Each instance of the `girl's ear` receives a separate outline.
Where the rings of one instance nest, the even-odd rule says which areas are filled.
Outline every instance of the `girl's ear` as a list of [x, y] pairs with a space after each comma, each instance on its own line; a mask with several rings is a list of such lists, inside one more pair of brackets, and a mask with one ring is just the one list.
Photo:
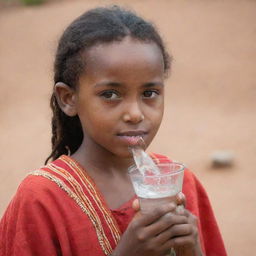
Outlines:
[[76, 97], [75, 90], [73, 89], [69, 86], [61, 82], [59, 82], [55, 84], [54, 89], [54, 93], [57, 100], [59, 106], [63, 112], [67, 115], [71, 117], [77, 115], [76, 101]]

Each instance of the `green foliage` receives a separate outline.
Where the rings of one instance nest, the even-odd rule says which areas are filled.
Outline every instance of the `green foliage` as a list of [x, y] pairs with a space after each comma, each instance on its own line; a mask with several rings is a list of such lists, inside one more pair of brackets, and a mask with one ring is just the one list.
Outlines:
[[22, 3], [26, 5], [37, 5], [41, 4], [46, 0], [21, 0]]
[[43, 3], [47, 1], [45, 0], [0, 0], [0, 4], [3, 6], [16, 6], [21, 4], [30, 5], [38, 5]]

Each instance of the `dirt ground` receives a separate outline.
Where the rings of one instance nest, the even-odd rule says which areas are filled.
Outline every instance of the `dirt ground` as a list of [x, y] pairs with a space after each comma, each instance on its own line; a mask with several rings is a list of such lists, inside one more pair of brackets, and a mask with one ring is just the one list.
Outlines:
[[[255, 214], [256, 206], [256, 168], [256, 117], [256, 84], [255, 80], [256, 50], [256, 0], [224, 1], [196, 0], [192, 1], [178, 0], [141, 1], [137, 0], [123, 1], [67, 1], [56, 1], [35, 7], [27, 7], [17, 6], [0, 9], [0, 147], [1, 151], [0, 160], [1, 164], [0, 179], [0, 214], [1, 216], [22, 178], [26, 175], [27, 171], [41, 166], [50, 150], [50, 112], [48, 104], [52, 86], [52, 63], [57, 40], [66, 25], [85, 10], [94, 6], [115, 3], [132, 8], [145, 17], [153, 21], [159, 28], [174, 58], [172, 74], [167, 82], [165, 119], [157, 137], [151, 146], [150, 150], [169, 155], [173, 159], [182, 161], [194, 171], [204, 185], [210, 197], [229, 255], [235, 256], [246, 255], [253, 255], [256, 250]], [[217, 150], [228, 150], [234, 153], [234, 167], [215, 169], [211, 167], [211, 154]]]

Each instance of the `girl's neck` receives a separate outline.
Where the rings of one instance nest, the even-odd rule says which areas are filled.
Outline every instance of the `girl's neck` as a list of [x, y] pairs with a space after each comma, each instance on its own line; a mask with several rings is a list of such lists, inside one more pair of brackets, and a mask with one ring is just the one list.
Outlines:
[[72, 156], [75, 160], [79, 162], [84, 168], [88, 170], [90, 169], [99, 173], [101, 172], [106, 175], [125, 174], [127, 173], [127, 169], [134, 163], [132, 157], [128, 158], [125, 158], [119, 157], [106, 150], [101, 148], [101, 147], [91, 149], [88, 144], [83, 141], [83, 142], [79, 148]]
[[133, 158], [122, 158], [115, 155], [101, 147], [90, 147], [88, 142], [83, 142], [79, 149], [72, 155], [72, 159], [73, 158], [80, 163], [80, 164], [93, 180], [103, 197], [106, 203], [110, 209], [115, 209], [119, 207], [129, 200], [134, 196], [134, 191], [127, 171], [129, 166], [133, 164]]

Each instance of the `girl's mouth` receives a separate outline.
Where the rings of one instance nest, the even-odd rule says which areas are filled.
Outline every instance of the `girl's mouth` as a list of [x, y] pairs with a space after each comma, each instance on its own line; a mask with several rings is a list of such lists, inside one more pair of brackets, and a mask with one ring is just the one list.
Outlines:
[[129, 146], [134, 146], [138, 144], [142, 137], [143, 140], [144, 138], [147, 133], [144, 131], [129, 131], [127, 132], [119, 133], [118, 136], [123, 142]]
[[126, 143], [127, 145], [132, 146], [137, 145], [141, 138], [141, 136], [128, 136], [124, 135], [120, 136], [119, 134], [120, 139]]

